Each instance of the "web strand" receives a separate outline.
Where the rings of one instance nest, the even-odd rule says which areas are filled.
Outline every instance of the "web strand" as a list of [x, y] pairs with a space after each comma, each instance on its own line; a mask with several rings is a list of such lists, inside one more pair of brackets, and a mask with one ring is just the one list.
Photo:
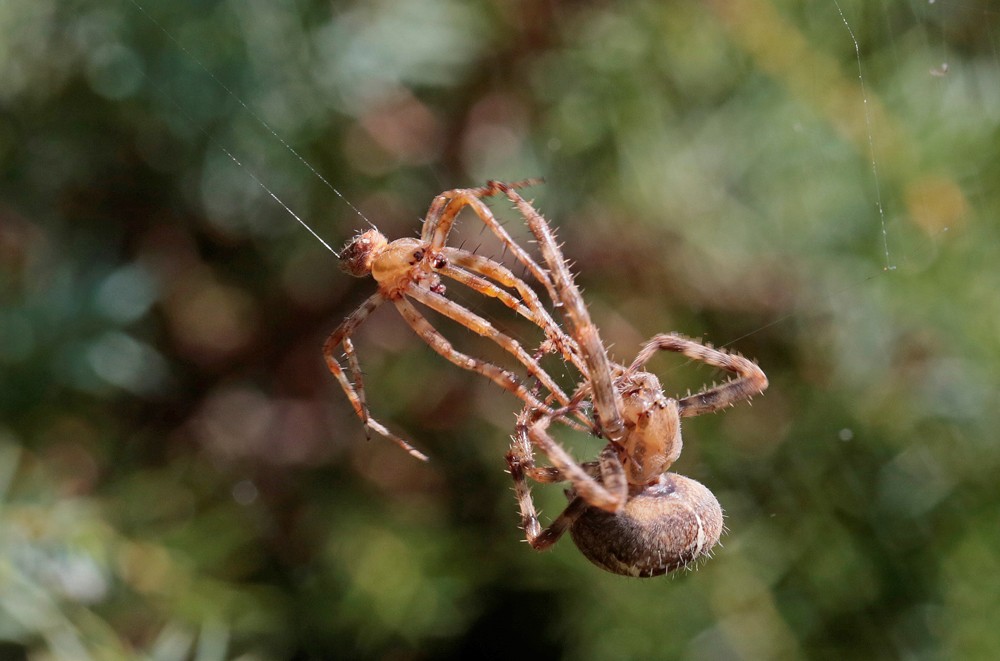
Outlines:
[[[247, 166], [238, 159], [233, 152], [219, 142], [204, 128], [197, 129], [203, 134], [211, 145], [220, 150], [241, 169], [291, 216], [312, 235], [328, 250], [339, 258], [339, 253], [335, 250], [321, 237], [270, 188]], [[191, 115], [184, 110], [177, 101], [171, 98], [164, 89], [155, 83], [145, 72], [139, 71], [152, 87], [166, 97], [188, 121], [192, 126], [197, 127], [197, 123]]]
[[861, 53], [859, 44], [851, 27], [838, 1], [833, 0], [839, 14], [852, 40], [858, 66], [858, 76], [864, 104], [864, 112], [871, 165], [873, 175], [876, 198], [876, 204], [880, 218], [882, 239], [884, 255], [884, 270], [889, 271], [895, 270], [895, 265], [891, 262], [888, 240], [887, 227], [880, 185], [869, 100], [864, 79]]
[[[158, 28], [171, 42], [207, 75], [231, 98], [235, 101], [262, 127], [268, 132], [288, 151], [293, 155], [316, 177], [334, 193], [356, 214], [372, 227], [375, 225], [339, 190], [335, 187], [303, 156], [283, 138], [280, 134], [224, 83], [188, 49], [182, 44], [136, 0], [128, 0], [132, 5]], [[308, 224], [296, 214], [271, 190], [247, 168], [247, 171], [257, 184], [264, 190], [330, 251], [337, 254]], [[235, 163], [241, 167], [246, 168], [231, 152], [216, 141], [203, 128], [202, 131], [216, 147], [220, 148]], [[143, 71], [144, 76], [149, 79]]]

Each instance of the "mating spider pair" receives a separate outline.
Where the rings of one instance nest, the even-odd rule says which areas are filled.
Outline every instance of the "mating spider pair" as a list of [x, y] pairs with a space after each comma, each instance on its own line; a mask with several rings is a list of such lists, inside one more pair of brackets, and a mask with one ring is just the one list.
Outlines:
[[[436, 351], [458, 366], [486, 376], [525, 402], [506, 459], [513, 480], [527, 542], [538, 551], [550, 547], [568, 530], [579, 550], [595, 564], [614, 573], [635, 576], [659, 576], [709, 554], [724, 529], [722, 510], [714, 495], [700, 483], [667, 470], [681, 453], [680, 419], [715, 411], [750, 398], [767, 388], [767, 377], [752, 361], [677, 335], [658, 335], [648, 342], [629, 367], [611, 361], [547, 222], [516, 190], [525, 184], [488, 183], [485, 187], [447, 191], [434, 199], [425, 219], [420, 239], [400, 239], [390, 243], [374, 229], [352, 239], [341, 254], [343, 269], [355, 276], [373, 275], [379, 289], [333, 332], [323, 348], [326, 360], [365, 426], [387, 436], [416, 457], [425, 457], [368, 415], [359, 365], [349, 337], [377, 306], [391, 300], [411, 327]], [[458, 213], [468, 205], [546, 290], [554, 306], [561, 309], [569, 333], [563, 330], [542, 305], [532, 288], [500, 263], [444, 244]], [[534, 356], [477, 314], [445, 297], [441, 275], [497, 299], [539, 327], [547, 338]], [[543, 397], [514, 374], [494, 364], [458, 352], [409, 302], [410, 297], [498, 344], [514, 356], [549, 394]], [[673, 351], [737, 375], [720, 385], [679, 400], [665, 396], [656, 376], [642, 369], [658, 350]], [[504, 193], [523, 216], [540, 247], [545, 270], [504, 231], [481, 198]], [[547, 431], [553, 421], [585, 429], [608, 441], [594, 462], [578, 463]], [[526, 478], [542, 483], [569, 482], [569, 505], [546, 529], [541, 529]], [[581, 373], [581, 381], [571, 396], [562, 391], [534, 357], [546, 352], [557, 352]], [[342, 343], [354, 381], [349, 380], [332, 352]], [[533, 448], [541, 450], [552, 466], [536, 467]], [[595, 413], [593, 422], [581, 413], [588, 399]]]

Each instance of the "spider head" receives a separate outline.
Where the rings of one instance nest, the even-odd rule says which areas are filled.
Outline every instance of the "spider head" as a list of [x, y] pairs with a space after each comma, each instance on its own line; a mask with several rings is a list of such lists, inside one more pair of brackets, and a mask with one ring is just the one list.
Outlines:
[[376, 230], [370, 229], [351, 238], [340, 252], [340, 268], [345, 272], [356, 277], [363, 277], [371, 273], [373, 260], [386, 246], [388, 242], [385, 236]]

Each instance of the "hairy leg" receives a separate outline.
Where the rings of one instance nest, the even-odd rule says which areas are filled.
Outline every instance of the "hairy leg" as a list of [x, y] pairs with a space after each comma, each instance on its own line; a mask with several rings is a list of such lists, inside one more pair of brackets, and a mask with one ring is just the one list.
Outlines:
[[[323, 354], [326, 364], [344, 391], [356, 414], [361, 420], [366, 430], [371, 429], [394, 442], [414, 457], [426, 461], [427, 456], [415, 449], [411, 444], [388, 431], [386, 427], [370, 416], [367, 407], [360, 365], [350, 339], [351, 334], [387, 299], [377, 292], [364, 302], [337, 327], [324, 343]], [[346, 354], [353, 381], [348, 379], [335, 354], [337, 347], [342, 345]]]
[[662, 350], [680, 353], [690, 358], [737, 375], [737, 378], [729, 380], [722, 384], [678, 400], [679, 412], [682, 417], [689, 417], [713, 412], [760, 394], [768, 387], [767, 377], [754, 362], [742, 356], [717, 349], [677, 334], [660, 334], [647, 342], [629, 368], [629, 372], [639, 372], [656, 352]]
[[549, 268], [558, 297], [554, 302], [561, 305], [569, 325], [571, 334], [578, 342], [587, 366], [587, 380], [590, 384], [592, 397], [603, 434], [612, 441], [619, 441], [623, 439], [626, 433], [622, 416], [622, 400], [613, 383], [611, 363], [596, 327], [591, 320], [582, 296], [574, 281], [551, 228], [542, 216], [515, 189], [496, 183], [525, 218], [541, 249], [545, 262]]

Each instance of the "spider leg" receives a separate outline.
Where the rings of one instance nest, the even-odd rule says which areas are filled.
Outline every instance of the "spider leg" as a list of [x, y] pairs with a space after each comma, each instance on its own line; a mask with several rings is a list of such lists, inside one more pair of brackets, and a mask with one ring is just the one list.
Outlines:
[[[513, 481], [526, 540], [535, 550], [542, 551], [556, 543], [561, 537], [591, 505], [586, 498], [579, 495], [572, 496], [570, 503], [546, 528], [542, 529], [526, 477], [545, 484], [568, 480], [558, 467], [536, 467], [533, 459], [532, 442], [529, 438], [527, 419], [529, 414], [527, 407], [519, 418], [516, 433], [512, 438], [512, 444], [506, 455], [507, 465]], [[587, 462], [577, 467], [592, 480], [597, 479], [606, 470], [602, 464], [614, 451], [610, 443], [603, 453], [602, 462]], [[612, 461], [618, 462], [616, 455]]]
[[358, 357], [350, 338], [345, 336], [342, 343], [349, 368], [352, 374], [355, 393], [359, 401], [360, 407], [355, 407], [365, 426], [366, 439], [370, 440], [370, 435], [368, 431], [369, 412], [363, 380], [363, 376]]
[[[407, 295], [474, 332], [493, 341], [516, 358], [527, 369], [529, 374], [537, 378], [556, 398], [563, 407], [569, 404], [569, 398], [552, 378], [531, 355], [529, 355], [517, 341], [497, 329], [487, 320], [442, 295], [412, 284], [406, 290]], [[518, 394], [527, 404], [544, 406], [540, 401], [533, 397], [529, 400]], [[518, 381], [519, 386], [523, 389], [523, 385]]]
[[[575, 342], [561, 330], [545, 309], [541, 307], [536, 297], [530, 309], [508, 292], [486, 279], [449, 264], [438, 272], [482, 294], [496, 298], [543, 330], [546, 335], [546, 340], [533, 355], [526, 354], [518, 342], [501, 333], [497, 333], [498, 338], [490, 335], [501, 347], [510, 352], [527, 368], [530, 376], [534, 376], [551, 392], [546, 404], [554, 400], [570, 411], [588, 428], [593, 426], [592, 420], [582, 411], [557, 387], [553, 388], [554, 382], [546, 371], [537, 362], [554, 348], [563, 355], [564, 359], [574, 363], [583, 372]], [[491, 324], [466, 308], [443, 298], [439, 298], [431, 292], [436, 303], [414, 297], [469, 329], [481, 334], [470, 322], [493, 328]], [[435, 305], [447, 306], [451, 311], [438, 309]], [[420, 289], [421, 296], [428, 296], [425, 289]], [[566, 417], [561, 417], [560, 422], [566, 422]]]
[[[512, 436], [512, 444], [507, 454], [508, 464], [512, 461], [517, 464], [520, 477], [526, 476], [537, 483], [551, 484], [568, 481], [567, 479], [556, 466], [539, 466], [535, 464], [531, 441], [527, 433], [528, 425], [527, 421], [530, 409], [526, 408], [518, 418], [518, 423], [516, 427], [516, 435]], [[582, 470], [595, 479], [600, 479], [601, 473], [600, 463], [596, 461], [589, 461], [578, 464]], [[518, 481], [517, 475], [514, 482]]]
[[[452, 344], [433, 327], [427, 319], [404, 297], [392, 300], [400, 313], [411, 327], [429, 346], [446, 359], [459, 367], [481, 374], [534, 408], [557, 417], [561, 417], [548, 406], [543, 403], [530, 391], [522, 383], [516, 375], [492, 363], [469, 356], [455, 349]], [[575, 428], [581, 428], [575, 423], [566, 419], [567, 424]], [[407, 292], [412, 295], [418, 288], [412, 288]], [[418, 290], [424, 293], [433, 293], [426, 290]], [[418, 300], [418, 296], [413, 297]]]
[[626, 434], [622, 413], [623, 404], [620, 394], [614, 386], [612, 375], [612, 366], [598, 332], [590, 317], [581, 293], [575, 283], [555, 238], [554, 232], [538, 211], [512, 188], [503, 184], [492, 182], [505, 193], [525, 218], [540, 247], [544, 259], [550, 271], [558, 297], [553, 299], [554, 303], [562, 305], [572, 335], [578, 342], [587, 366], [587, 380], [591, 386], [592, 397], [603, 434], [612, 441], [621, 441]]
[[409, 443], [400, 437], [392, 433], [385, 427], [375, 419], [370, 418], [365, 421], [365, 426], [372, 429], [384, 437], [394, 442], [400, 447], [412, 456], [422, 461], [428, 461], [428, 456], [416, 449]]
[[[524, 426], [520, 424], [520, 417], [515, 435], [511, 437], [511, 446], [505, 456], [509, 471], [514, 484], [514, 489], [522, 520], [522, 528], [525, 533], [527, 540], [533, 547], [541, 529], [536, 510], [526, 476], [535, 469], [534, 460], [531, 445]], [[552, 481], [561, 481], [561, 474], [555, 468]]]
[[[417, 450], [406, 441], [388, 431], [381, 423], [370, 417], [367, 407], [359, 361], [349, 336], [386, 300], [380, 293], [376, 293], [366, 300], [339, 325], [327, 339], [323, 348], [323, 355], [327, 365], [344, 391], [356, 413], [364, 424], [366, 437], [370, 437], [367, 429], [371, 429], [394, 442], [414, 457], [426, 461], [428, 457]], [[352, 374], [353, 382], [348, 379], [335, 355], [336, 348], [342, 344], [347, 356], [349, 368]]]
[[712, 347], [677, 334], [662, 334], [654, 337], [646, 343], [628, 369], [629, 373], [640, 371], [658, 350], [678, 352], [690, 358], [737, 375], [737, 377], [722, 384], [678, 400], [679, 412], [682, 417], [689, 417], [713, 412], [760, 394], [768, 387], [768, 379], [758, 365], [745, 357]]
[[529, 178], [514, 182], [500, 182], [496, 180], [491, 180], [484, 186], [473, 189], [480, 197], [490, 197], [501, 193], [508, 189], [518, 190], [524, 188], [536, 186], [540, 185], [544, 183], [544, 178]]
[[576, 496], [557, 518], [546, 528], [542, 529], [526, 478], [529, 476], [538, 481], [551, 482], [563, 481], [561, 473], [556, 468], [540, 469], [535, 467], [530, 442], [527, 437], [526, 428], [519, 425], [516, 435], [512, 439], [512, 445], [506, 456], [507, 465], [512, 478], [526, 540], [535, 550], [542, 551], [555, 544], [587, 508], [587, 502]]
[[[577, 496], [585, 501], [587, 505], [597, 507], [615, 513], [626, 503], [628, 495], [628, 484], [623, 466], [619, 458], [616, 444], [608, 443], [599, 455], [596, 472], [593, 463], [581, 464], [571, 457], [565, 449], [548, 434], [547, 429], [554, 415], [533, 411], [529, 414], [524, 412], [518, 419], [516, 434], [521, 437], [526, 436], [532, 445], [542, 451], [563, 479], [570, 482]], [[519, 448], [521, 457], [530, 456], [530, 447], [526, 448], [523, 439]], [[555, 416], [563, 412], [556, 411]]]
[[[453, 189], [443, 192], [434, 198], [428, 210], [421, 233], [421, 239], [424, 243], [428, 243], [434, 235], [441, 221], [444, 208], [457, 196], [464, 193], [480, 199], [497, 195], [506, 187], [517, 189], [542, 184], [542, 179], [536, 178], [505, 184], [501, 184], [495, 181], [491, 181], [481, 187]], [[450, 232], [450, 227], [445, 230], [446, 234]], [[453, 213], [457, 215], [457, 210]]]
[[432, 254], [443, 250], [449, 234], [459, 213], [466, 207], [470, 207], [483, 222], [515, 257], [547, 291], [552, 298], [556, 300], [552, 282], [548, 274], [521, 246], [517, 244], [483, 201], [482, 197], [495, 194], [501, 188], [488, 186], [476, 189], [456, 189], [442, 193], [434, 199], [424, 222], [421, 238]]
[[[354, 355], [353, 348], [348, 337], [386, 300], [380, 293], [375, 293], [365, 301], [353, 312], [333, 331], [324, 344], [323, 355], [329, 369], [337, 379], [348, 398], [357, 415], [363, 422], [367, 422], [368, 416], [364, 395], [359, 392], [347, 377], [334, 352], [343, 343], [345, 351], [350, 357]], [[360, 373], [354, 371], [357, 364], [355, 356], [353, 360], [349, 358], [349, 365], [355, 378], [355, 382], [361, 387]]]
[[[461, 249], [445, 247], [444, 252], [451, 264], [459, 266], [496, 282], [505, 287], [515, 289], [521, 297], [523, 305], [515, 306], [510, 300], [502, 295], [507, 293], [488, 282], [482, 285], [472, 282], [462, 282], [468, 286], [485, 295], [496, 297], [540, 328], [567, 362], [572, 363], [582, 374], [586, 374], [586, 366], [580, 357], [580, 349], [576, 342], [561, 329], [541, 303], [535, 291], [503, 265], [489, 259]], [[447, 269], [442, 269], [443, 274], [450, 275]]]

